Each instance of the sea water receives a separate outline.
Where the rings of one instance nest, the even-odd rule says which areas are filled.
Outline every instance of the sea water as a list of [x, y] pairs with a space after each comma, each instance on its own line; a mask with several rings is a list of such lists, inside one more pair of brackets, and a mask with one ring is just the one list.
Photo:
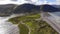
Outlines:
[[19, 34], [19, 30], [17, 26], [18, 25], [11, 24], [13, 23], [6, 21], [10, 18], [8, 17], [0, 17], [0, 34]]

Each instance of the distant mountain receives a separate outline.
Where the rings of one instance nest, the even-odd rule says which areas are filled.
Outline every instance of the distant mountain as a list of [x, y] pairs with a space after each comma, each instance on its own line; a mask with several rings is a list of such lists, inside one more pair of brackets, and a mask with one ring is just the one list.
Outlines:
[[[37, 6], [39, 5], [27, 4], [21, 4], [23, 5], [19, 5], [14, 11], [13, 9], [13, 13], [17, 14], [20, 13], [39, 13], [40, 11], [41, 10], [45, 12], [55, 12], [60, 11], [60, 7], [59, 9], [60, 6], [52, 5], [44, 4], [46, 5], [41, 5]], [[39, 8], [43, 7], [42, 8], [42, 9]]]
[[60, 9], [60, 5], [51, 5], [53, 6]]
[[[55, 5], [47, 5], [47, 4], [46, 5], [33, 5], [33, 4], [28, 4], [28, 3], [27, 4], [15, 5], [14, 4], [0, 5], [0, 16], [11, 15], [11, 14], [20, 14], [20, 13], [39, 13], [41, 10], [45, 12], [56, 12], [56, 11], [60, 11], [60, 8], [59, 8], [60, 6], [59, 7]], [[41, 8], [41, 7], [43, 7]], [[17, 6], [17, 7], [16, 6]], [[15, 7], [16, 7], [16, 8]]]
[[[20, 13], [39, 13], [40, 12], [40, 6], [34, 5], [33, 4], [21, 4], [21, 5], [14, 5], [14, 4], [0, 5], [0, 16], [11, 15], [11, 14], [20, 14]], [[17, 6], [17, 7], [16, 6]], [[15, 7], [16, 7], [16, 8]], [[15, 9], [14, 9], [15, 8]]]
[[5, 5], [0, 5], [0, 16], [3, 15], [9, 15], [13, 12], [12, 11], [16, 5], [12, 4], [7, 4]]
[[13, 8], [17, 5], [10, 4], [6, 4], [8, 5], [0, 5], [0, 13], [2, 13], [9, 12], [7, 13], [12, 12], [10, 11], [14, 9]]
[[17, 14], [20, 13], [33, 13], [40, 12], [40, 6], [35, 5], [31, 4], [24, 4], [20, 5], [12, 12]]
[[60, 11], [60, 9], [55, 6], [51, 5], [41, 5], [43, 6], [42, 9], [44, 12], [55, 12]]

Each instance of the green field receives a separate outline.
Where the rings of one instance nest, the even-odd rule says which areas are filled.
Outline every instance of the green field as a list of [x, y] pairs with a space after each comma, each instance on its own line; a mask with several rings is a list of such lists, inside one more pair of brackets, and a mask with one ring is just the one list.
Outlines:
[[[41, 19], [39, 21], [38, 19], [41, 17], [40, 14], [30, 14], [32, 15], [28, 15], [17, 17], [9, 19], [9, 22], [12, 22], [14, 24], [20, 24], [18, 26], [20, 30], [20, 34], [28, 34], [29, 30], [27, 30], [30, 28], [30, 32], [31, 30], [30, 34], [57, 34], [59, 33], [55, 31], [51, 26]], [[26, 24], [26, 25], [21, 24], [23, 23], [20, 23], [21, 20], [24, 24]], [[25, 26], [27, 25], [28, 27], [29, 25], [29, 28], [28, 28]], [[38, 20], [36, 20], [36, 19], [37, 19]]]
[[20, 30], [20, 34], [28, 34], [29, 30], [25, 25], [21, 24], [18, 25], [18, 26]]

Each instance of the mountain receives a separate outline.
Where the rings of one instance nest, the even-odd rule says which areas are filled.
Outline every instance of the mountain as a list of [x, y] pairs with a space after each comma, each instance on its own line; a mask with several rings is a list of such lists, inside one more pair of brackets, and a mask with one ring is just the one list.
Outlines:
[[[11, 14], [20, 14], [20, 13], [23, 13], [26, 14], [26, 13], [39, 13], [40, 12], [40, 6], [34, 5], [33, 4], [28, 4], [28, 3], [27, 4], [15, 5], [13, 4], [0, 5], [0, 16], [7, 16], [7, 15], [11, 15]], [[17, 7], [16, 6], [17, 6]], [[16, 8], [15, 7], [16, 7]], [[14, 9], [15, 8], [15, 9]]]
[[40, 12], [40, 6], [35, 5], [31, 4], [24, 4], [20, 5], [12, 12], [16, 14], [21, 13], [33, 13]]
[[[29, 15], [30, 13], [34, 14], [34, 13], [39, 13], [41, 10], [45, 12], [56, 12], [56, 11], [60, 11], [60, 8], [59, 8], [60, 6], [58, 7], [56, 5], [48, 5], [46, 4], [46, 5], [33, 5], [33, 4], [29, 4], [28, 2], [27, 4], [15, 5], [14, 4], [0, 5], [0, 16], [11, 15], [11, 14], [20, 14], [20, 13], [24, 13], [25, 15], [27, 12]], [[17, 6], [17, 7], [16, 6]], [[15, 7], [16, 7], [16, 8]], [[41, 7], [42, 7], [42, 8]], [[41, 9], [40, 9], [41, 8]]]
[[0, 5], [0, 16], [3, 16], [12, 14], [12, 11], [16, 5], [12, 4], [8, 4], [4, 5]]
[[60, 5], [51, 5], [53, 6], [60, 9]]
[[42, 9], [44, 12], [55, 12], [60, 11], [60, 9], [52, 5], [41, 5], [43, 6]]

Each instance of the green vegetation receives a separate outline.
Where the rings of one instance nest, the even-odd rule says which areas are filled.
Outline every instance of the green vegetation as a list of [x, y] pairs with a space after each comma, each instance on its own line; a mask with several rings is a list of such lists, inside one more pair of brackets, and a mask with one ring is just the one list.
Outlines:
[[21, 21], [16, 18], [12, 18], [8, 20], [14, 24], [17, 24]]
[[18, 25], [18, 26], [20, 30], [20, 34], [28, 34], [29, 30], [25, 25], [21, 24]]
[[[9, 19], [9, 21], [13, 23], [14, 24], [18, 24], [20, 25], [18, 25], [20, 30], [20, 34], [28, 34], [29, 30], [27, 30], [30, 28], [31, 31], [30, 34], [57, 34], [59, 33], [55, 31], [51, 26], [41, 19], [39, 21], [38, 19], [41, 17], [40, 14], [32, 14], [30, 15], [22, 16]], [[24, 25], [22, 25], [21, 21], [28, 26], [29, 26], [29, 28], [28, 28]], [[36, 19], [37, 19], [38, 20], [36, 20]], [[21, 24], [19, 24], [19, 23], [20, 23]]]

